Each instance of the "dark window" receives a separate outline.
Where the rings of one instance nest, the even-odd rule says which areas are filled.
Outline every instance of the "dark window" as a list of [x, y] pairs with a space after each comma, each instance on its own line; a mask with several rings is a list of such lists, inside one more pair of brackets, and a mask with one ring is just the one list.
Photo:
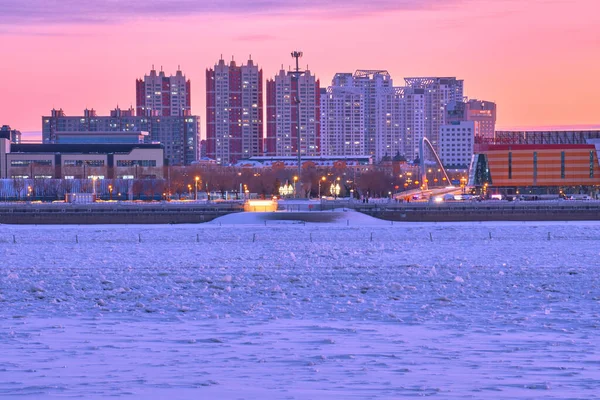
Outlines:
[[104, 166], [104, 160], [65, 160], [64, 162], [64, 166], [72, 166], [81, 167], [85, 165], [93, 167], [100, 167]]
[[156, 167], [156, 160], [118, 160], [117, 163], [117, 167], [131, 167], [135, 166], [148, 167]]
[[512, 179], [512, 152], [509, 152], [508, 155], [508, 179]]
[[561, 179], [564, 179], [565, 177], [565, 153], [563, 150], [561, 153]]
[[534, 152], [533, 155], [533, 178], [534, 180], [537, 179], [537, 152]]

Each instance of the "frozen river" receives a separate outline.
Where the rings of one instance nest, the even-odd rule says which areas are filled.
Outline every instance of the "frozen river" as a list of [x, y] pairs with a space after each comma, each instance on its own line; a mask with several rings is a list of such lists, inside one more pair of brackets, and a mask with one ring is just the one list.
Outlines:
[[232, 215], [201, 225], [141, 226], [0, 226], [0, 397], [26, 399], [57, 397], [75, 398], [214, 399], [388, 399], [428, 396], [443, 399], [591, 399], [600, 397], [600, 226], [597, 222], [393, 224], [349, 212], [337, 222], [322, 224], [266, 223], [253, 214]]

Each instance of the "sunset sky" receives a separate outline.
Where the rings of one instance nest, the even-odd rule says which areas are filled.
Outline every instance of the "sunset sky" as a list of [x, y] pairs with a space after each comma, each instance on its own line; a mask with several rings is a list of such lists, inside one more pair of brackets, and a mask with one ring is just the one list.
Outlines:
[[600, 2], [596, 0], [300, 0], [196, 0], [105, 0], [87, 1], [65, 0], [0, 0], [0, 125], [7, 124], [24, 132], [41, 130], [41, 117], [53, 108], [63, 108], [67, 115], [81, 115], [84, 108], [94, 108], [103, 116], [118, 104], [123, 109], [135, 104], [135, 79], [149, 72], [153, 64], [168, 74], [175, 73], [178, 65], [192, 82], [192, 112], [202, 117], [202, 136], [205, 137], [205, 69], [212, 66], [221, 57], [245, 63], [249, 55], [263, 68], [265, 79], [292, 63], [291, 50], [303, 50], [303, 61], [320, 78], [322, 87], [328, 85], [335, 72], [352, 72], [357, 69], [387, 69], [399, 87], [406, 76], [455, 76], [465, 80], [465, 93], [468, 97], [494, 101], [498, 104], [498, 127], [503, 128], [531, 126], [600, 125]]

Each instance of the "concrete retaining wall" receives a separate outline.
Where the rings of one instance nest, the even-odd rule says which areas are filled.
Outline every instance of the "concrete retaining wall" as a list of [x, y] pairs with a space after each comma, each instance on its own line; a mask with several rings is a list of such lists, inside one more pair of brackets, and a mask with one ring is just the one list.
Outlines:
[[217, 217], [228, 214], [243, 211], [243, 206], [238, 204], [214, 205], [209, 204], [197, 205], [185, 205], [164, 203], [160, 204], [134, 204], [118, 203], [81, 205], [77, 204], [29, 204], [9, 203], [0, 206], [0, 223], [5, 224], [155, 224], [178, 223], [198, 223], [207, 222]]

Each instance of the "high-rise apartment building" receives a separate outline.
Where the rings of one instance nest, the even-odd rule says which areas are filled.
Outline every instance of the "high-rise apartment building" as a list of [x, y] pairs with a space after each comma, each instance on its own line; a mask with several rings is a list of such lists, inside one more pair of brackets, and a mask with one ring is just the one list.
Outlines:
[[424, 98], [425, 102], [424, 107], [425, 135], [429, 140], [437, 151], [439, 151], [439, 138], [440, 126], [446, 123], [446, 105], [452, 101], [459, 102], [463, 102], [463, 80], [456, 79], [455, 77], [420, 77], [416, 78], [405, 78], [406, 87], [413, 89], [423, 89]]
[[353, 85], [361, 89], [363, 96], [364, 112], [365, 134], [365, 154], [373, 156], [378, 160], [377, 153], [381, 153], [381, 149], [378, 149], [376, 145], [379, 125], [377, 123], [378, 117], [381, 117], [382, 111], [378, 106], [380, 105], [379, 99], [383, 96], [389, 96], [394, 94], [389, 90], [393, 88], [393, 81], [387, 70], [357, 70], [353, 76]]
[[[80, 133], [91, 132], [130, 132], [148, 132], [147, 143], [159, 143], [163, 145], [165, 157], [170, 165], [186, 165], [198, 160], [199, 152], [200, 126], [199, 128], [200, 118], [197, 116], [136, 116], [133, 108], [126, 110], [116, 108], [110, 112], [110, 116], [98, 116], [95, 110], [85, 109], [82, 116], [66, 116], [63, 110], [52, 110], [51, 115], [42, 117], [42, 138], [44, 144], [57, 143], [61, 133], [76, 132]], [[63, 139], [61, 143], [67, 143]]]
[[143, 116], [153, 117], [162, 116], [191, 116], [191, 83], [179, 69], [174, 76], [166, 76], [162, 70], [158, 73], [153, 67], [149, 74], [142, 79], [136, 79], [136, 116]]
[[375, 152], [374, 159], [378, 161], [386, 157], [392, 157], [398, 154], [405, 155], [405, 145], [404, 136], [402, 133], [404, 118], [402, 97], [403, 93], [403, 88], [390, 87], [380, 91], [376, 99], [375, 128]]
[[[378, 160], [390, 151], [396, 150], [397, 145], [389, 144], [398, 140], [399, 133], [392, 131], [402, 129], [392, 119], [397, 118], [397, 112], [392, 116], [390, 109], [397, 105], [394, 101], [396, 93], [393, 87], [393, 82], [388, 72], [384, 70], [357, 70], [354, 74], [346, 73], [337, 73], [333, 78], [331, 88], [327, 92], [329, 98], [321, 104], [331, 108], [327, 110], [328, 126], [328, 132], [322, 127], [322, 145], [330, 148], [326, 151], [331, 152], [331, 144], [337, 142], [336, 138], [331, 137], [335, 130], [353, 138], [352, 143], [346, 143], [347, 140], [342, 140], [344, 147], [336, 146], [337, 152], [345, 148], [355, 150], [360, 147], [363, 155], [369, 155]], [[363, 127], [360, 133], [353, 126], [351, 134], [344, 130], [349, 128], [348, 115], [340, 114], [358, 106], [360, 104]], [[355, 111], [350, 118], [353, 124], [357, 121], [357, 114]], [[346, 104], [344, 99], [353, 98], [355, 103]], [[335, 118], [344, 119], [337, 124], [333, 122]], [[358, 153], [334, 154], [330, 155], [355, 155]], [[354, 143], [359, 136], [361, 141], [360, 145]], [[336, 102], [335, 96], [341, 96]], [[358, 94], [360, 99], [355, 99]], [[322, 115], [326, 114], [322, 110]], [[322, 119], [321, 124], [325, 124]]]
[[250, 58], [246, 65], [237, 66], [233, 60], [227, 65], [222, 58], [213, 68], [206, 71], [207, 110], [207, 156], [214, 159], [220, 164], [227, 164], [234, 163], [239, 160], [263, 154], [263, 98], [262, 71]]
[[[267, 99], [267, 129], [265, 143], [266, 156], [296, 156], [298, 151], [297, 132], [297, 126], [298, 108], [300, 113], [300, 154], [306, 156], [317, 156], [321, 154], [320, 143], [320, 87], [319, 80], [307, 70], [299, 78], [297, 83], [291, 73], [287, 73], [282, 69], [274, 78], [266, 81]], [[296, 103], [299, 98], [300, 104]]]
[[424, 135], [425, 130], [424, 107], [424, 90], [404, 87], [392, 87], [385, 90], [381, 90], [377, 97], [376, 116], [376, 131], [375, 160], [380, 160], [386, 156], [392, 157], [398, 154], [412, 160], [418, 158], [419, 142]]
[[425, 116], [426, 112], [425, 105], [426, 101], [425, 90], [417, 88], [401, 87], [402, 94], [401, 99], [401, 111], [403, 115], [402, 122], [402, 138], [405, 144], [403, 154], [407, 159], [412, 160], [419, 158], [419, 144], [422, 138], [426, 136], [426, 121]]
[[362, 89], [351, 86], [333, 86], [321, 90], [321, 154], [327, 156], [364, 156], [366, 150], [363, 95]]

